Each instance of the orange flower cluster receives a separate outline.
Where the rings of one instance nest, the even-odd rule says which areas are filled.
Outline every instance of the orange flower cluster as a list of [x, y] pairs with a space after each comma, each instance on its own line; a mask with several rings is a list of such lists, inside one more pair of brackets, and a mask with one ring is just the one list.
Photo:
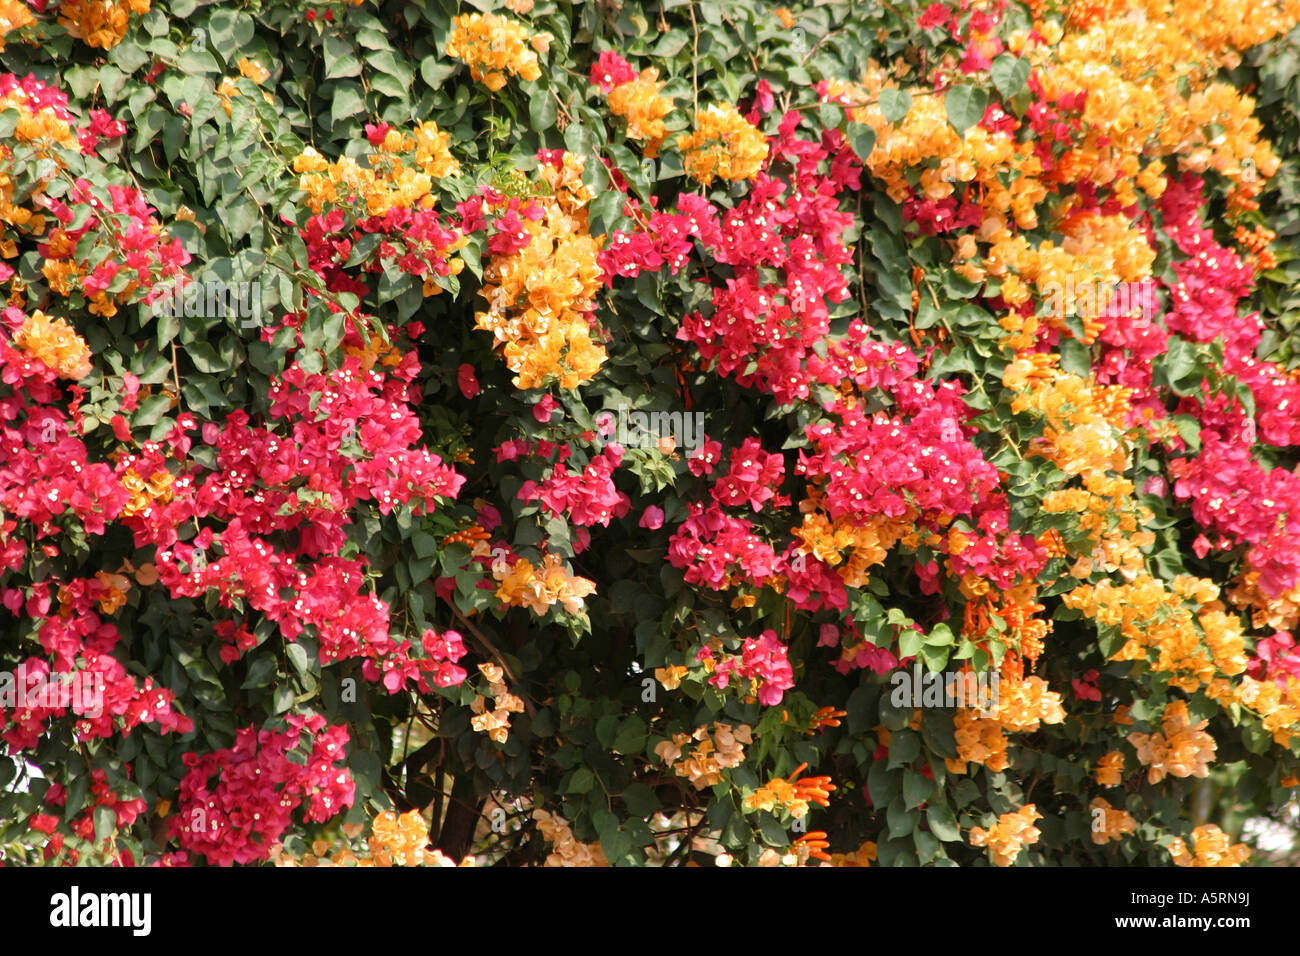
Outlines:
[[1217, 825], [1207, 824], [1195, 828], [1192, 835], [1194, 853], [1189, 851], [1184, 839], [1176, 837], [1168, 848], [1175, 864], [1181, 867], [1237, 867], [1247, 862], [1250, 856], [1250, 850], [1244, 843], [1232, 844], [1230, 838]]
[[[655, 748], [656, 755], [680, 777], [686, 778], [699, 790], [722, 782], [721, 770], [739, 766], [744, 760], [743, 745], [752, 744], [752, 731], [748, 725], [742, 724], [734, 728], [729, 724], [714, 722], [711, 735], [707, 725], [701, 725], [692, 734], [678, 733], [670, 740], [661, 741]], [[689, 756], [683, 759], [683, 747], [689, 747]]]
[[[571, 574], [559, 555], [547, 553], [540, 567], [535, 567], [528, 559], [520, 558], [511, 566], [495, 565], [493, 571], [494, 578], [500, 583], [495, 595], [507, 605], [526, 607], [539, 616], [545, 615], [550, 607], [559, 602], [569, 614], [578, 614], [583, 610], [585, 597], [595, 592], [595, 583], [589, 579]], [[479, 546], [486, 551], [486, 543]]]
[[814, 734], [823, 727], [839, 727], [841, 723], [839, 718], [847, 716], [847, 712], [830, 706], [824, 706], [817, 710], [810, 719], [810, 726], [807, 733]]
[[549, 43], [549, 38], [531, 37], [523, 25], [499, 15], [474, 13], [457, 16], [453, 22], [455, 27], [446, 45], [446, 55], [462, 60], [469, 65], [473, 79], [484, 84], [491, 91], [499, 90], [505, 85], [508, 73], [529, 81], [536, 81], [541, 75], [537, 55], [539, 45], [544, 51]]
[[820, 776], [797, 779], [808, 764], [803, 763], [787, 778], [775, 777], [745, 800], [746, 809], [770, 811], [781, 810], [798, 819], [806, 816], [812, 803], [825, 807], [829, 806], [829, 792], [836, 789], [829, 776]]
[[1037, 676], [1023, 677], [1018, 673], [1020, 666], [1011, 653], [1004, 658], [998, 686], [998, 704], [996, 719], [1005, 730], [1013, 733], [1038, 731], [1040, 723], [1055, 724], [1063, 722], [1066, 716], [1059, 693], [1050, 690], [1047, 681]]
[[13, 341], [15, 346], [54, 370], [62, 378], [78, 382], [92, 372], [91, 353], [86, 343], [66, 321], [60, 318], [51, 319], [40, 310], [36, 310], [25, 318], [22, 326], [15, 334]]
[[489, 540], [492, 535], [475, 522], [468, 527], [452, 533], [442, 540], [441, 547], [447, 547], [457, 544], [466, 544], [472, 548], [480, 542]]
[[[104, 589], [97, 606], [104, 615], [114, 615], [126, 602], [128, 593], [130, 589], [130, 580], [124, 575], [101, 571], [96, 573], [96, 578]], [[64, 597], [60, 592], [60, 602]]]
[[[1272, 176], [1279, 162], [1267, 144], [1257, 141], [1260, 126], [1251, 115], [1255, 103], [1226, 83], [1211, 82], [1220, 66], [1235, 66], [1239, 59], [1225, 44], [1226, 34], [1205, 27], [1200, 19], [1204, 6], [1192, 10], [1154, 2], [1139, 22], [1124, 14], [1108, 17], [1064, 38], [1056, 23], [1035, 26], [1047, 43], [1031, 44], [1023, 34], [1010, 38], [1010, 49], [1028, 55], [1048, 96], [1088, 91], [1082, 118], [1086, 136], [1053, 176], [1059, 182], [1076, 183], [1086, 180], [1111, 192], [1125, 206], [1136, 200], [1135, 186], [1156, 198], [1165, 186], [1158, 170], [1143, 178], [1138, 172], [1145, 151], [1176, 156], [1180, 169], [1200, 173], [1212, 167], [1238, 184]], [[1280, 16], [1271, 27], [1263, 23], [1239, 35], [1264, 36], [1282, 28]]]
[[1043, 497], [1043, 510], [1049, 513], [1078, 513], [1079, 527], [1093, 543], [1092, 552], [1081, 555], [1072, 572], [1076, 577], [1087, 578], [1097, 566], [1107, 572], [1120, 571], [1131, 580], [1144, 566], [1143, 548], [1149, 548], [1155, 541], [1154, 533], [1140, 529], [1153, 518], [1150, 510], [1137, 504], [1132, 482], [1122, 476], [1129, 466], [1129, 445], [1123, 425], [1129, 410], [1128, 390], [1115, 386], [1098, 386], [1056, 368], [1057, 356], [1041, 353], [1020, 353], [1004, 370], [1003, 385], [1019, 393], [1012, 403], [1013, 413], [1032, 410], [1044, 418], [1043, 436], [1030, 442], [1030, 454], [1045, 457], [1070, 477], [1080, 476], [1083, 487], [1053, 490]]
[[399, 815], [387, 810], [375, 818], [367, 846], [358, 850], [352, 842], [364, 830], [360, 824], [342, 824], [342, 842], [334, 846], [322, 838], [313, 842], [311, 852], [298, 859], [288, 856], [280, 845], [271, 854], [277, 867], [386, 867], [399, 866], [474, 867], [474, 858], [466, 856], [460, 865], [437, 849], [428, 849], [428, 831], [424, 820], [418, 809]]
[[165, 504], [172, 500], [172, 475], [165, 469], [157, 469], [145, 480], [131, 467], [120, 478], [121, 485], [131, 494], [122, 512], [124, 516], [130, 517], [147, 511], [155, 501]]
[[23, 29], [36, 23], [27, 4], [20, 0], [0, 0], [0, 53], [5, 49], [5, 37], [8, 33]]
[[504, 672], [502, 667], [493, 663], [480, 663], [477, 668], [489, 683], [488, 693], [493, 699], [493, 707], [489, 710], [486, 705], [486, 695], [477, 693], [470, 706], [472, 712], [471, 725], [474, 731], [487, 734], [494, 741], [503, 745], [508, 739], [510, 725], [509, 718], [510, 713], [522, 713], [525, 709], [522, 699], [510, 693], [502, 679]]
[[429, 839], [427, 825], [421, 813], [414, 809], [400, 816], [390, 811], [382, 813], [374, 820], [369, 845], [370, 855], [376, 866], [417, 866], [425, 861], [425, 854]]
[[831, 866], [840, 867], [869, 867], [871, 863], [877, 860], [877, 846], [875, 842], [866, 841], [855, 851], [845, 854], [831, 854]]
[[150, 0], [65, 0], [58, 7], [59, 23], [66, 28], [70, 35], [83, 41], [89, 46], [107, 50], [115, 46], [123, 40], [128, 27], [131, 12], [140, 17], [149, 12], [151, 5]]
[[533, 816], [544, 839], [554, 846], [544, 864], [548, 867], [605, 867], [610, 866], [599, 841], [588, 844], [576, 840], [568, 823], [562, 816], [538, 809], [534, 811]]
[[682, 152], [687, 175], [709, 187], [715, 178], [736, 182], [750, 179], [759, 171], [768, 154], [767, 138], [742, 116], [732, 104], [711, 105], [697, 116], [694, 133], [679, 135], [677, 145]]
[[633, 80], [614, 86], [607, 95], [607, 102], [611, 113], [625, 118], [627, 125], [627, 137], [645, 142], [644, 155], [655, 158], [667, 134], [664, 119], [675, 108], [672, 99], [659, 95], [666, 82], [658, 80], [658, 71], [654, 68], [646, 68]]
[[960, 775], [968, 772], [968, 763], [973, 762], [996, 772], [1004, 771], [1009, 764], [1007, 752], [1008, 741], [1001, 723], [995, 718], [980, 717], [974, 709], [958, 708], [954, 716], [954, 732], [958, 753], [957, 758], [945, 758], [945, 763], [949, 772]]
[[1289, 746], [1292, 738], [1300, 734], [1300, 680], [1290, 676], [1283, 687], [1271, 680], [1261, 681], [1244, 675], [1236, 686], [1223, 679], [1215, 680], [1206, 691], [1207, 696], [1226, 707], [1237, 705], [1253, 712], [1261, 718], [1263, 728], [1273, 735], [1276, 744], [1284, 748]]
[[[929, 200], [939, 201], [961, 189], [984, 210], [988, 234], [1005, 232], [1008, 221], [1028, 230], [1038, 225], [1036, 208], [1048, 195], [1040, 179], [1041, 166], [1030, 145], [1019, 145], [1006, 133], [992, 133], [978, 126], [959, 134], [946, 119], [945, 95], [917, 95], [905, 117], [891, 124], [877, 103], [882, 91], [898, 85], [882, 67], [868, 69], [860, 84], [831, 82], [827, 98], [847, 105], [852, 120], [871, 127], [877, 136], [875, 146], [865, 162], [867, 170], [883, 183], [891, 198], [899, 202], [913, 194], [912, 180], [920, 173], [915, 187]], [[969, 263], [956, 270], [972, 281], [981, 281], [984, 276], [979, 267]], [[975, 246], [973, 235], [962, 257], [973, 259]]]
[[1219, 675], [1234, 676], [1246, 671], [1244, 634], [1238, 621], [1224, 613], [1224, 605], [1216, 599], [1220, 591], [1211, 581], [1179, 574], [1168, 584], [1142, 570], [1131, 583], [1116, 585], [1106, 580], [1094, 585], [1082, 585], [1062, 595], [1064, 605], [1081, 611], [1103, 629], [1117, 629], [1126, 642], [1110, 659], [1149, 661], [1156, 671], [1171, 674], [1170, 685], [1189, 693], [1211, 684]]
[[[47, 105], [33, 108], [27, 93], [19, 84], [0, 98], [0, 110], [15, 109], [18, 115], [12, 138], [19, 143], [32, 143], [39, 147], [56, 144], [68, 148], [77, 148], [78, 139], [70, 124], [58, 116], [53, 106]], [[12, 182], [6, 174], [0, 180], [0, 217], [6, 224], [25, 225], [37, 236], [44, 232], [44, 214], [12, 206]], [[0, 158], [6, 166], [12, 161], [12, 152], [6, 147], [0, 146]], [[42, 153], [57, 162], [58, 158], [51, 153]]]
[[1253, 230], [1248, 230], [1243, 226], [1238, 226], [1233, 235], [1239, 247], [1243, 249], [1244, 258], [1252, 263], [1254, 270], [1257, 274], [1274, 268], [1278, 265], [1276, 257], [1267, 247], [1276, 237], [1276, 233], [1257, 224]]
[[1101, 797], [1097, 797], [1092, 800], [1090, 807], [1092, 821], [1091, 836], [1093, 844], [1102, 845], [1114, 841], [1122, 840], [1125, 835], [1137, 832], [1137, 822], [1127, 811], [1111, 807], [1108, 801]]
[[795, 840], [791, 847], [792, 851], [801, 864], [810, 859], [817, 859], [828, 863], [832, 862], [832, 855], [825, 852], [829, 847], [828, 835], [823, 831], [810, 831]]
[[[308, 195], [308, 204], [314, 213], [320, 213], [326, 205], [357, 204], [359, 217], [381, 216], [394, 208], [431, 208], [437, 203], [432, 188], [435, 180], [459, 174], [459, 165], [450, 152], [448, 133], [440, 132], [434, 122], [422, 122], [408, 135], [391, 129], [376, 151], [368, 156], [368, 168], [347, 156], [331, 164], [312, 147], [308, 147], [294, 159], [294, 171], [300, 174], [300, 186]], [[461, 248], [468, 241], [462, 236], [449, 247], [449, 251]]]
[[[993, 623], [992, 616], [1001, 617], [1005, 631], [1003, 639], [1024, 659], [1034, 662], [1041, 654], [1046, 636], [1052, 628], [1052, 622], [1035, 616], [1045, 611], [1045, 606], [1036, 602], [1036, 584], [1032, 581], [1022, 582], [1013, 587], [995, 593], [988, 581], [969, 573], [960, 579], [960, 590], [970, 599], [966, 605], [962, 633], [976, 643], [984, 640]], [[959, 553], [960, 549], [953, 550], [953, 536], [961, 533], [951, 530], [949, 535], [950, 553]]]
[[543, 388], [555, 377], [563, 389], [574, 389], [594, 377], [607, 357], [604, 348], [592, 341], [592, 310], [603, 279], [598, 257], [604, 238], [589, 235], [586, 205], [595, 197], [581, 179], [584, 163], [580, 156], [565, 152], [560, 170], [548, 163], [540, 167], [541, 182], [550, 193], [533, 199], [542, 209], [541, 219], [521, 218], [519, 228], [532, 236], [527, 245], [515, 252], [494, 257], [484, 270], [482, 294], [489, 304], [488, 311], [475, 314], [477, 328], [492, 332], [519, 389]]
[[864, 587], [869, 579], [869, 568], [883, 564], [890, 550], [901, 541], [912, 549], [919, 544], [914, 524], [915, 512], [899, 517], [876, 515], [858, 525], [849, 515], [831, 519], [826, 510], [824, 493], [819, 488], [811, 488], [808, 498], [800, 504], [803, 515], [803, 525], [792, 529], [792, 534], [802, 542], [801, 551], [833, 567], [848, 587]]
[[364, 345], [344, 344], [343, 349], [344, 354], [356, 358], [360, 361], [362, 370], [367, 372], [378, 363], [387, 369], [401, 364], [403, 353], [377, 332], [370, 334], [368, 342]]
[[1117, 786], [1121, 783], [1125, 760], [1122, 752], [1118, 750], [1112, 750], [1099, 759], [1094, 772], [1095, 778], [1099, 785], [1107, 787]]
[[1178, 31], [1195, 38], [1202, 47], [1231, 68], [1240, 60], [1233, 53], [1265, 42], [1292, 29], [1300, 19], [1300, 0], [1264, 0], [1260, 3], [1249, 0], [1208, 0], [1192, 5], [1175, 3], [1170, 0], [1143, 0], [1138, 4], [1122, 4], [1119, 14], [1131, 6], [1145, 7], [1146, 19], [1167, 21]]
[[690, 672], [688, 667], [681, 665], [672, 665], [665, 668], [656, 668], [654, 672], [655, 677], [666, 690], [675, 690], [680, 686], [681, 680]]
[[1209, 722], [1204, 720], [1193, 725], [1190, 720], [1186, 701], [1178, 700], [1166, 706], [1162, 722], [1162, 732], [1153, 734], [1130, 733], [1127, 740], [1135, 747], [1140, 764], [1148, 767], [1148, 781], [1153, 784], [1158, 783], [1167, 775], [1178, 777], [1208, 777], [1208, 764], [1214, 760], [1216, 744], [1212, 737], [1203, 731]]
[[[1145, 304], [1139, 295], [1128, 294], [1150, 278], [1155, 252], [1140, 232], [1131, 228], [1126, 217], [1091, 213], [1074, 215], [1055, 225], [1065, 237], [1059, 246], [1051, 239], [1032, 246], [1023, 235], [1013, 235], [1007, 230], [989, 234], [990, 245], [982, 264], [985, 274], [1001, 283], [1001, 294], [1010, 305], [1019, 306], [1037, 294], [1043, 306], [1041, 320], [1052, 327], [1064, 330], [1071, 315], [1079, 318], [1084, 328], [1083, 343], [1092, 344], [1105, 326], [1100, 314], [1107, 305], [1133, 314], [1141, 311]], [[1040, 325], [1040, 319], [1032, 316], [1021, 320], [1020, 336], [1011, 343], [1018, 348], [1028, 344]]]
[[[270, 72], [259, 61], [246, 58], [241, 58], [238, 63], [239, 69], [242, 76], [251, 80], [259, 86], [270, 77]], [[217, 95], [221, 98], [223, 107], [228, 117], [232, 116], [232, 98], [241, 94], [233, 78], [224, 77], [216, 90]], [[274, 102], [269, 93], [263, 92], [263, 99], [268, 103]]]
[[1258, 586], [1259, 572], [1248, 568], [1238, 579], [1237, 586], [1228, 591], [1228, 597], [1236, 607], [1252, 609], [1252, 626], [1258, 629], [1267, 629], [1291, 632], [1300, 624], [1300, 585], [1284, 593], [1274, 596], [1266, 595]]
[[1128, 410], [1127, 390], [1113, 386], [1097, 386], [1055, 367], [1057, 356], [1040, 353], [1019, 354], [1003, 372], [1003, 386], [1019, 393], [1011, 405], [1014, 415], [1030, 409], [1045, 419], [1042, 439], [1033, 443], [1032, 453], [1045, 457], [1070, 476], [1093, 471], [1123, 473], [1127, 466], [1127, 444], [1125, 440], [1123, 420]]
[[955, 774], [965, 774], [971, 761], [997, 772], [1009, 766], [1007, 733], [1036, 732], [1042, 723], [1054, 724], [1063, 722], [1066, 716], [1060, 694], [1050, 690], [1046, 681], [1036, 676], [1023, 677], [1023, 662], [1012, 652], [1008, 652], [997, 675], [996, 696], [989, 712], [959, 706], [954, 717], [954, 732], [958, 753], [957, 758], [944, 758], [949, 771]]
[[1041, 834], [1033, 823], [1043, 817], [1037, 811], [1034, 804], [1028, 804], [1019, 810], [1000, 815], [998, 823], [988, 829], [973, 827], [970, 832], [970, 842], [972, 846], [988, 846], [992, 851], [995, 864], [1001, 867], [1012, 866], [1024, 847], [1037, 842]]

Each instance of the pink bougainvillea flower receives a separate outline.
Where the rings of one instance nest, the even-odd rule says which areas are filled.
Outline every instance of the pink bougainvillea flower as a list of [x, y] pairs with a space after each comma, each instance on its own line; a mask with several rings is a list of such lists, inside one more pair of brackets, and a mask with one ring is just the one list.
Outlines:
[[458, 367], [457, 378], [458, 386], [463, 396], [467, 399], [474, 399], [481, 391], [481, 387], [476, 377], [474, 367], [466, 362]]
[[549, 423], [552, 417], [552, 414], [557, 405], [553, 397], [548, 393], [539, 401], [533, 406], [533, 415], [538, 422], [544, 424]]

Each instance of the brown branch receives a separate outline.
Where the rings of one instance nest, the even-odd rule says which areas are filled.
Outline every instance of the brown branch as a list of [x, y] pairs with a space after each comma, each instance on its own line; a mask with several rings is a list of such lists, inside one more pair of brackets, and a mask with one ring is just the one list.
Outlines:
[[536, 711], [535, 707], [523, 691], [521, 680], [514, 673], [500, 651], [491, 639], [486, 636], [453, 602], [448, 602], [455, 616], [488, 651], [497, 661], [501, 666], [514, 687], [518, 689], [529, 717], [535, 716]]

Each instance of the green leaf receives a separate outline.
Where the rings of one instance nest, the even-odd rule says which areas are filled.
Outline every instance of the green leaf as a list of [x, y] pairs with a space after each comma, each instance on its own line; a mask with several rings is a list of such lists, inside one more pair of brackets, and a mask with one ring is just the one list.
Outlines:
[[946, 804], [933, 804], [926, 809], [926, 819], [931, 833], [944, 842], [959, 842], [961, 838], [961, 830], [951, 809]]
[[1061, 358], [1060, 365], [1063, 370], [1072, 374], [1086, 378], [1089, 374], [1091, 367], [1090, 348], [1072, 336], [1063, 335], [1060, 340], [1059, 347]]
[[913, 832], [920, 818], [920, 811], [915, 809], [907, 809], [900, 797], [896, 797], [889, 803], [886, 815], [889, 837], [893, 839], [908, 836]]
[[364, 112], [365, 108], [364, 100], [358, 89], [350, 84], [343, 83], [338, 85], [335, 89], [331, 107], [331, 118], [335, 123], [354, 115]]
[[557, 117], [557, 108], [555, 96], [550, 89], [539, 90], [530, 98], [529, 113], [531, 127], [534, 131], [541, 132], [552, 129], [556, 125]]
[[948, 90], [945, 99], [945, 110], [950, 123], [962, 135], [968, 129], [977, 124], [983, 117], [988, 101], [988, 92], [982, 88], [969, 85], [959, 85]]
[[890, 739], [888, 768], [892, 770], [911, 763], [919, 757], [921, 752], [921, 738], [917, 733], [909, 729], [894, 732]]
[[102, 805], [96, 807], [93, 813], [94, 828], [97, 842], [111, 837], [117, 828], [117, 814], [111, 807]]
[[588, 768], [582, 767], [573, 772], [566, 791], [570, 795], [580, 795], [589, 792], [595, 784], [594, 774]]
[[923, 643], [930, 646], [943, 647], [952, 646], [955, 642], [955, 638], [949, 626], [945, 623], [939, 623], [934, 627], [930, 633], [923, 638]]
[[344, 37], [328, 35], [324, 38], [323, 53], [325, 68], [325, 79], [333, 79], [361, 75], [361, 63], [354, 45]]
[[619, 754], [630, 755], [639, 753], [645, 745], [646, 733], [646, 725], [640, 717], [632, 715], [624, 721], [613, 741], [612, 750]]
[[312, 659], [305, 647], [297, 643], [289, 643], [286, 648], [286, 653], [292, 666], [297, 674], [304, 676], [312, 672]]
[[589, 230], [592, 235], [606, 234], [612, 229], [619, 218], [628, 198], [620, 191], [611, 188], [600, 195], [590, 205]]
[[1029, 61], [1010, 54], [1002, 54], [995, 59], [990, 72], [995, 87], [1005, 100], [1010, 100], [1022, 91], [1026, 86], [1030, 71]]
[[890, 88], [881, 91], [879, 98], [879, 106], [884, 117], [889, 123], [897, 123], [905, 117], [910, 109], [912, 101], [911, 94], [903, 90]]
[[661, 805], [660, 801], [653, 789], [643, 783], [635, 783], [628, 786], [621, 795], [629, 813], [637, 817], [646, 818], [660, 809]]
[[241, 687], [245, 689], [255, 688], [268, 686], [277, 671], [276, 661], [271, 655], [265, 654], [254, 659], [249, 667], [248, 674]]
[[212, 46], [229, 63], [235, 62], [243, 53], [243, 49], [254, 37], [255, 29], [252, 17], [242, 11], [227, 9], [218, 9], [213, 12], [208, 24], [208, 30]]
[[929, 799], [933, 789], [933, 781], [910, 769], [904, 770], [903, 794], [905, 806], [909, 809], [918, 807]]
[[949, 656], [949, 648], [925, 644], [920, 649], [920, 655], [929, 671], [935, 673], [941, 672], [947, 664]]
[[874, 147], [875, 139], [875, 131], [870, 127], [863, 124], [852, 122], [848, 125], [847, 138], [850, 146], [858, 157], [864, 161], [869, 157]]

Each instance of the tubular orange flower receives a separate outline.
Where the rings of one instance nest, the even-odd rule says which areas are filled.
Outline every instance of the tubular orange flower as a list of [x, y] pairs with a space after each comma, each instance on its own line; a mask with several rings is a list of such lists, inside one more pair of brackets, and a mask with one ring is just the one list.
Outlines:
[[832, 856], [825, 852], [829, 847], [826, 833], [822, 831], [811, 831], [794, 841], [792, 848], [798, 855], [830, 862], [832, 861]]

